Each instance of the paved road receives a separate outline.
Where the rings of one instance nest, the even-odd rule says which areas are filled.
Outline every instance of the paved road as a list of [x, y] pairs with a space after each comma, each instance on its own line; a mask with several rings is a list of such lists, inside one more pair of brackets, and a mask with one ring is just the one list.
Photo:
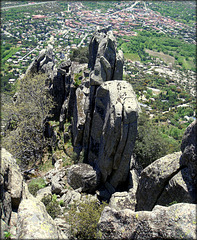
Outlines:
[[21, 7], [26, 6], [30, 6], [34, 5], [43, 4], [50, 3], [48, 2], [40, 2], [38, 3], [28, 4], [18, 5], [6, 7], [2, 7], [1, 9], [3, 10], [11, 8]]
[[40, 46], [38, 46], [32, 50], [24, 56], [22, 58], [18, 59], [18, 62], [22, 60], [32, 53], [32, 52], [38, 48]]
[[88, 35], [88, 34], [87, 32], [81, 41], [78, 45], [77, 47], [79, 48]]
[[116, 14], [122, 11], [128, 10], [132, 10], [136, 4], [140, 2], [141, 1], [137, 1], [130, 7], [126, 8], [119, 11], [117, 11], [111, 14], [112, 15]]

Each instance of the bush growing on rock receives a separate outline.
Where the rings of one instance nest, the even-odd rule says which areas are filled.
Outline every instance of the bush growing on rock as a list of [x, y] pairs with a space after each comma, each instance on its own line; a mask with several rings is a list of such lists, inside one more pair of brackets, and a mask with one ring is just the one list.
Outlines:
[[68, 220], [70, 225], [71, 225], [71, 231], [72, 235], [78, 239], [96, 239], [99, 237], [97, 231], [97, 224], [100, 218], [102, 212], [104, 208], [108, 204], [105, 202], [99, 203], [97, 200], [89, 202], [84, 203], [84, 202], [72, 204], [68, 212], [69, 213], [66, 220]]
[[60, 204], [57, 200], [57, 195], [55, 194], [51, 195], [48, 195], [43, 197], [41, 201], [43, 202], [46, 208], [47, 213], [54, 219], [55, 218], [60, 214], [60, 206], [59, 206]]
[[42, 178], [35, 178], [37, 179], [32, 179], [30, 183], [28, 185], [29, 192], [34, 196], [36, 196], [38, 190], [45, 187], [46, 185], [45, 180]]

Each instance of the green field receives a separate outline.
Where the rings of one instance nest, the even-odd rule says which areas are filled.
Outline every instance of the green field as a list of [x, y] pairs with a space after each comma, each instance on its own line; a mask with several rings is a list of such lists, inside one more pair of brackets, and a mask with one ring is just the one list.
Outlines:
[[129, 59], [133, 61], [140, 61], [140, 58], [138, 54], [136, 53], [124, 53], [124, 57], [125, 59]]

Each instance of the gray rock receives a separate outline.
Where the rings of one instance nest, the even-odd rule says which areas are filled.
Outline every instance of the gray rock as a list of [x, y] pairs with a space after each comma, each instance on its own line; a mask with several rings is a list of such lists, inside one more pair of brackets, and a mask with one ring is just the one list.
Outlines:
[[41, 201], [43, 197], [48, 196], [46, 195], [51, 195], [52, 194], [51, 191], [51, 186], [47, 186], [47, 187], [40, 189], [37, 191], [36, 199], [40, 200]]
[[75, 201], [80, 201], [81, 197], [81, 194], [80, 193], [73, 190], [65, 189], [65, 193], [63, 194], [59, 200], [63, 200], [66, 207], [71, 204], [74, 204]]
[[118, 211], [109, 207], [105, 207], [105, 208], [101, 215], [98, 225], [98, 232], [102, 239], [124, 239], [133, 240], [142, 239], [146, 240], [153, 239], [197, 239], [196, 226], [196, 204], [181, 203], [166, 207], [157, 205], [152, 211], [143, 211], [135, 212], [129, 209]]
[[[63, 102], [64, 102], [66, 95], [68, 95], [70, 84], [70, 77], [68, 69], [69, 69], [71, 63], [63, 63], [58, 70], [55, 65], [55, 60], [53, 51], [53, 47], [50, 45], [45, 49], [41, 50], [39, 54], [33, 61], [28, 68], [26, 72], [26, 75], [30, 74], [34, 74], [40, 72], [45, 74], [46, 76], [46, 86], [48, 87], [49, 91], [52, 95], [56, 104], [55, 108], [53, 108], [53, 114], [59, 118]], [[63, 121], [61, 117], [61, 124], [62, 122]]]
[[0, 224], [1, 228], [0, 235], [0, 239], [4, 239], [4, 232], [8, 232], [9, 231], [9, 227], [7, 223], [1, 219], [0, 220]]
[[67, 181], [70, 186], [74, 189], [82, 188], [81, 189], [82, 191], [93, 192], [96, 188], [98, 184], [99, 180], [96, 171], [89, 165], [84, 163], [80, 163], [78, 164], [72, 165], [71, 167], [67, 169], [68, 172], [67, 177]]
[[152, 210], [156, 203], [160, 195], [162, 194], [163, 190], [168, 183], [171, 178], [172, 178], [181, 170], [180, 161], [181, 152], [177, 152], [177, 153], [170, 154], [157, 160], [145, 168], [141, 173], [141, 174], [138, 187], [136, 194], [137, 199], [137, 203], [136, 210]]
[[[195, 120], [194, 122], [189, 125], [185, 132], [182, 140], [181, 149], [182, 153], [181, 160], [181, 166], [187, 166], [191, 177], [193, 182], [193, 185], [196, 186], [195, 190], [197, 193], [197, 121]], [[197, 201], [197, 196], [195, 196], [195, 197]]]
[[12, 239], [15, 239], [16, 237], [16, 232], [17, 222], [18, 216], [17, 212], [12, 212], [11, 215], [10, 224], [9, 222], [9, 227], [10, 231], [9, 232], [11, 233], [12, 237]]
[[118, 50], [116, 61], [114, 73], [113, 79], [120, 80], [122, 80], [123, 76], [123, 72], [124, 58], [123, 52], [120, 50]]
[[131, 156], [135, 142], [135, 138], [137, 133], [137, 120], [140, 109], [139, 105], [132, 87], [129, 83], [115, 80], [103, 83], [97, 90], [95, 100], [95, 106], [92, 121], [89, 149], [88, 162], [101, 172], [102, 180], [105, 184], [107, 178], [109, 183], [115, 188], [120, 184], [126, 181], [129, 173]]
[[130, 209], [134, 211], [135, 211], [135, 206], [136, 202], [134, 198], [131, 198], [130, 194], [128, 192], [124, 191], [125, 192], [117, 192], [113, 194], [112, 195], [110, 199], [109, 206], [110, 207], [117, 210], [117, 211], [125, 209]]
[[173, 177], [169, 180], [169, 182], [165, 187], [161, 195], [157, 201], [156, 205], [161, 205], [165, 206], [169, 204], [170, 203], [175, 202], [179, 203], [183, 202], [188, 203], [195, 203], [193, 196], [195, 194], [193, 185], [192, 181], [188, 168], [185, 168], [180, 171]]
[[60, 218], [58, 217], [54, 219], [54, 221], [56, 224], [61, 230], [64, 235], [63, 239], [71, 239], [71, 230], [70, 232], [71, 227], [65, 220], [64, 218]]
[[23, 178], [19, 167], [16, 162], [16, 161], [10, 153], [3, 148], [1, 150], [1, 167], [0, 172], [1, 180], [0, 184], [2, 203], [2, 207], [1, 205], [2, 210], [3, 220], [8, 223], [12, 209], [13, 208], [17, 209], [21, 200], [22, 196], [23, 184]]
[[110, 28], [106, 28], [100, 29], [99, 30], [95, 32], [91, 40], [89, 47], [89, 67], [90, 67], [92, 71], [90, 74], [90, 81], [91, 85], [97, 86], [103, 83], [103, 82], [115, 79], [120, 80], [122, 79], [123, 69], [123, 55], [120, 51], [118, 54], [116, 47], [116, 42], [112, 32]]
[[17, 234], [17, 239], [43, 239], [43, 237], [46, 239], [62, 239], [61, 231], [56, 225], [54, 221], [48, 214], [43, 203], [34, 198], [35, 199], [23, 199], [21, 203], [18, 210], [18, 216], [17, 229], [16, 236]]

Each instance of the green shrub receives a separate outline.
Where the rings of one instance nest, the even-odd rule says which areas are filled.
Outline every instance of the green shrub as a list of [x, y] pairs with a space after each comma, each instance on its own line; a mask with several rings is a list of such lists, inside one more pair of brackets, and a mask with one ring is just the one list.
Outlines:
[[5, 231], [4, 234], [4, 239], [6, 240], [11, 239], [12, 235], [10, 232]]
[[29, 192], [34, 196], [36, 196], [38, 190], [44, 188], [46, 185], [45, 180], [42, 178], [34, 178], [36, 179], [32, 179], [30, 183], [28, 185]]
[[43, 197], [41, 201], [43, 202], [46, 208], [47, 213], [54, 219], [56, 217], [60, 214], [60, 210], [61, 210], [59, 205], [61, 204], [57, 201], [57, 195], [55, 194], [51, 195], [47, 195]]
[[100, 218], [102, 212], [107, 203], [103, 202], [104, 203], [99, 203], [96, 201], [90, 201], [92, 202], [88, 202], [84, 203], [84, 202], [77, 204], [77, 202], [74, 204], [70, 206], [69, 213], [67, 219], [71, 226], [71, 231], [72, 235], [78, 239], [96, 239], [99, 237], [97, 231], [97, 224]]

